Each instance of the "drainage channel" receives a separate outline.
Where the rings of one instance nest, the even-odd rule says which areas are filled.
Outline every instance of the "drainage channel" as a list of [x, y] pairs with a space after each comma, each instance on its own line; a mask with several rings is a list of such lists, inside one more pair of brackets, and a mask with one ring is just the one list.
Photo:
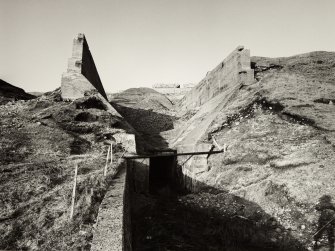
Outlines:
[[[191, 204], [186, 204], [179, 195], [152, 197], [136, 194], [137, 209], [133, 215], [133, 246], [134, 250], [262, 250], [257, 247], [252, 248], [237, 239], [231, 238], [225, 228], [228, 226], [214, 216], [211, 216], [210, 212], [206, 212], [206, 209], [199, 210]], [[264, 249], [263, 250], [273, 250], [272, 248]]]
[[187, 191], [183, 183], [180, 178], [180, 168], [177, 163], [175, 156], [150, 158], [132, 166], [138, 170], [132, 170], [133, 183], [144, 182], [145, 184], [136, 184], [131, 196], [132, 250], [225, 250], [229, 251], [277, 250], [301, 250], [299, 244], [287, 232], [279, 243], [278, 230], [280, 226], [273, 218], [269, 217], [256, 205], [226, 192], [205, 186], [200, 192]]

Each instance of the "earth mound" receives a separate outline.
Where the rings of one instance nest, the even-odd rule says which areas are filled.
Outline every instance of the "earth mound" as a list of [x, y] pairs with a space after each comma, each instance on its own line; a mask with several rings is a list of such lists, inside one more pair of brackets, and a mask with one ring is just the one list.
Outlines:
[[143, 88], [131, 88], [117, 94], [115, 94], [111, 101], [112, 102], [121, 105], [131, 107], [135, 109], [144, 109], [148, 110], [151, 109], [154, 111], [161, 112], [165, 110], [172, 110], [173, 106], [172, 102], [164, 95], [150, 88], [146, 88], [142, 87]]
[[158, 148], [164, 148], [167, 146], [167, 142], [160, 136], [160, 133], [174, 128], [175, 114], [174, 108], [172, 102], [164, 95], [150, 88], [132, 88], [117, 94], [111, 99], [111, 103], [115, 108], [134, 128], [139, 134], [137, 139], [137, 143], [143, 146], [141, 151], [147, 151], [154, 150]]

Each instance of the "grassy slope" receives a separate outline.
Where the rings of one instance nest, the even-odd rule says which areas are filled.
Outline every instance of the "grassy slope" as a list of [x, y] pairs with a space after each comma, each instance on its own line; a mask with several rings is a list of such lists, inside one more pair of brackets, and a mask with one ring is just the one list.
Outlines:
[[[93, 98], [90, 103], [91, 109], [85, 102], [91, 98], [85, 98], [71, 103], [60, 101], [60, 92], [56, 91], [45, 95], [34, 100], [17, 102], [12, 105], [0, 106], [0, 150], [0, 203], [1, 207], [0, 218], [0, 249], [31, 250], [73, 250], [78, 249], [89, 250], [92, 237], [92, 231], [100, 203], [115, 171], [111, 170], [106, 180], [102, 175], [102, 168], [104, 167], [106, 150], [103, 140], [118, 132], [124, 132], [122, 128], [122, 121], [117, 117], [105, 111], [103, 105]], [[74, 159], [80, 159], [74, 220], [70, 222], [69, 217], [74, 169]], [[123, 145], [115, 145], [114, 153], [117, 156], [123, 153]], [[117, 167], [117, 157], [114, 157], [114, 167]]]

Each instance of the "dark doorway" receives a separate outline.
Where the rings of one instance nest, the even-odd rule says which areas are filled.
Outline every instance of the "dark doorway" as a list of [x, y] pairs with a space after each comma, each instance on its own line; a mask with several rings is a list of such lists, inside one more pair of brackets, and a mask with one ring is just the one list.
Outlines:
[[156, 157], [150, 158], [149, 177], [149, 190], [151, 194], [157, 194], [161, 192], [163, 190], [170, 190], [171, 188], [171, 184], [173, 181], [173, 177], [176, 160], [176, 156], [166, 156], [162, 157]]

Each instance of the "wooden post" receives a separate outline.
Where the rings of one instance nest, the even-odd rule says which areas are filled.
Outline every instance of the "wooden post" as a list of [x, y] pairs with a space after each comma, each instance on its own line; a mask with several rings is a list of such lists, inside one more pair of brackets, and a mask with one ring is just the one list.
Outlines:
[[75, 169], [74, 182], [73, 187], [72, 198], [71, 205], [70, 218], [72, 221], [74, 212], [75, 201], [76, 189], [77, 177], [78, 165], [79, 164], [75, 163]]
[[225, 149], [221, 147], [216, 141], [213, 135], [212, 138], [212, 139], [215, 146], [220, 150], [224, 150]]
[[112, 166], [113, 157], [113, 153], [112, 142], [110, 148], [111, 150], [110, 159], [110, 163]]
[[108, 163], [108, 159], [110, 154], [110, 145], [108, 148], [108, 152], [106, 158], [106, 162], [104, 170], [104, 176], [108, 175], [107, 174]]

